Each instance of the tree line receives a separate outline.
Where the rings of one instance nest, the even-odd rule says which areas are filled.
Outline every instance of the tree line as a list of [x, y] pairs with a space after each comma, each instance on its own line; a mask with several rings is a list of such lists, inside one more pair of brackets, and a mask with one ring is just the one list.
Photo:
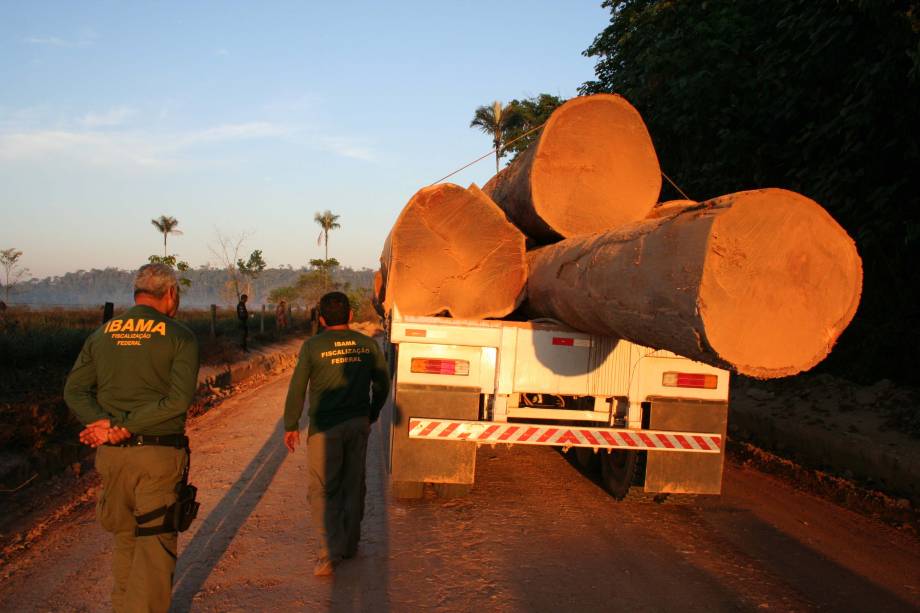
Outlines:
[[[135, 271], [115, 268], [73, 271], [63, 275], [25, 281], [18, 286], [15, 296], [17, 302], [36, 305], [57, 305], [94, 306], [110, 301], [120, 305], [129, 304], [133, 301], [132, 286]], [[188, 270], [181, 274], [192, 282], [182, 293], [183, 306], [204, 307], [211, 304], [233, 306], [237, 298], [226, 293], [226, 271], [219, 268], [202, 267]], [[317, 268], [306, 266], [297, 268], [289, 267], [266, 268], [252, 283], [250, 303], [274, 303], [272, 292], [280, 288], [296, 286], [301, 276], [315, 274]], [[354, 269], [347, 267], [336, 267], [331, 273], [331, 284], [340, 287], [371, 289], [374, 271], [368, 268]], [[285, 299], [295, 304], [306, 305], [305, 301], [295, 294], [286, 294]]]
[[[596, 59], [595, 78], [581, 85], [579, 94], [618, 93], [638, 108], [647, 124], [664, 172], [692, 199], [701, 200], [744, 189], [779, 186], [800, 192], [821, 203], [855, 240], [864, 265], [864, 290], [859, 311], [832, 354], [820, 367], [864, 382], [886, 377], [916, 382], [920, 379], [913, 364], [920, 341], [920, 224], [920, 118], [920, 5], [914, 0], [776, 0], [708, 0], [702, 3], [673, 0], [604, 0], [610, 20], [583, 54]], [[546, 119], [541, 115], [528, 123], [515, 115], [514, 104], [479, 107], [471, 124], [492, 135], [497, 158], [513, 150], [504, 143]], [[550, 113], [553, 100], [545, 94], [528, 100], [532, 108], [542, 99]], [[683, 197], [666, 183], [661, 200]]]
[[[339, 289], [351, 292], [353, 300], [369, 302], [369, 290], [373, 282], [373, 270], [341, 268], [337, 259], [329, 257], [329, 232], [341, 228], [338, 215], [327, 210], [315, 213], [314, 222], [321, 227], [316, 244], [325, 246], [325, 259], [310, 259], [310, 267], [268, 269], [260, 249], [253, 250], [246, 258], [243, 247], [248, 237], [245, 232], [235, 236], [228, 236], [216, 229], [214, 243], [208, 247], [221, 266], [215, 268], [204, 266], [195, 270], [176, 254], [168, 254], [168, 236], [183, 234], [175, 217], [163, 214], [150, 222], [163, 239], [163, 255], [155, 254], [148, 257], [148, 262], [165, 264], [177, 271], [185, 305], [234, 304], [244, 294], [250, 295], [254, 302], [277, 301], [283, 299], [292, 304], [312, 305], [319, 297], [315, 292]], [[19, 265], [24, 252], [13, 248], [0, 251], [1, 282], [7, 302], [13, 289], [18, 303], [40, 305], [91, 305], [103, 302], [131, 303], [131, 283], [134, 272], [113, 268], [69, 273], [59, 276], [23, 281], [29, 270]]]

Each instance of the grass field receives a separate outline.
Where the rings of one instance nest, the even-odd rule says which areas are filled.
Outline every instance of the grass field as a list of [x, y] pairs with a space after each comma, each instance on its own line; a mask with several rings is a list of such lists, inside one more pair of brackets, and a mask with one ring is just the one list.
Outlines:
[[[87, 336], [102, 323], [102, 308], [69, 308], [33, 309], [10, 306], [0, 318], [0, 369], [20, 370], [40, 367], [71, 366]], [[199, 339], [203, 363], [218, 363], [231, 359], [239, 335], [235, 309], [218, 309], [216, 337], [210, 337], [210, 311], [204, 310], [182, 309], [176, 317], [194, 331]], [[273, 312], [265, 314], [264, 332], [260, 332], [261, 311], [255, 310], [249, 326], [252, 345], [276, 341], [280, 336], [275, 327], [275, 317]], [[291, 327], [285, 334], [304, 328], [305, 320], [302, 312], [294, 312]], [[0, 376], [0, 387], [4, 383]]]
[[[14, 488], [36, 474], [48, 476], [78, 460], [87, 451], [77, 441], [76, 434], [81, 427], [67, 408], [62, 397], [64, 382], [86, 338], [102, 324], [102, 308], [52, 308], [34, 309], [11, 307], [0, 315], [0, 451], [0, 488]], [[202, 364], [228, 363], [240, 358], [239, 331], [235, 309], [219, 309], [217, 315], [216, 337], [210, 337], [210, 310], [182, 309], [177, 317], [194, 331], [199, 340]], [[264, 332], [260, 332], [261, 310], [253, 309], [254, 315], [249, 324], [249, 346], [265, 345], [294, 334], [305, 332], [308, 324], [302, 311], [293, 313], [292, 326], [283, 332], [276, 330], [274, 313], [265, 313]], [[116, 309], [116, 315], [125, 309]]]

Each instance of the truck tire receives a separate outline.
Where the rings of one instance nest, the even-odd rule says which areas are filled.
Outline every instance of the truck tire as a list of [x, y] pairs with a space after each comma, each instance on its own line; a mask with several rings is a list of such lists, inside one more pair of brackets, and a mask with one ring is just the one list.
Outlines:
[[638, 452], [634, 451], [606, 451], [600, 453], [601, 473], [601, 480], [604, 487], [615, 499], [620, 500], [626, 497], [633, 483], [636, 471]]
[[599, 459], [602, 454], [599, 452], [595, 453], [594, 449], [586, 447], [574, 447], [572, 450], [576, 463], [585, 473], [590, 474], [596, 472], [599, 467]]

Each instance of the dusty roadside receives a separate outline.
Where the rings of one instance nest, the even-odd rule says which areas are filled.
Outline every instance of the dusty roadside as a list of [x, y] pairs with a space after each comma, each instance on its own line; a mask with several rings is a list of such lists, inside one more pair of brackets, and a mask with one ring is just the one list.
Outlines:
[[891, 504], [902, 511], [916, 511], [920, 506], [920, 390], [883, 380], [871, 385], [861, 385], [825, 374], [807, 373], [796, 377], [767, 381], [757, 381], [742, 377], [733, 377], [729, 418], [730, 434], [734, 440], [746, 442], [794, 463], [856, 484], [866, 489], [883, 492], [892, 499]]

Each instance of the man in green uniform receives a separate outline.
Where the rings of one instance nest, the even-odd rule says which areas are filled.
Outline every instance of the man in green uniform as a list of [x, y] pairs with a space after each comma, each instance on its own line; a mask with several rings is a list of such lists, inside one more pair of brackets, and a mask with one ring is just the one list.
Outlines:
[[285, 444], [292, 453], [300, 441], [298, 427], [309, 382], [309, 431], [307, 447], [309, 466], [309, 498], [312, 520], [319, 538], [319, 554], [313, 573], [318, 576], [330, 575], [340, 560], [356, 556], [364, 508], [366, 447], [371, 424], [376, 421], [389, 393], [389, 375], [386, 363], [376, 341], [348, 327], [353, 316], [347, 296], [340, 292], [331, 292], [320, 298], [319, 320], [326, 330], [303, 343], [289, 387], [284, 410]]
[[161, 511], [176, 502], [176, 486], [182, 479], [188, 460], [188, 441], [184, 434], [186, 414], [196, 389], [199, 360], [197, 337], [185, 326], [174, 319], [180, 301], [175, 273], [165, 264], [142, 265], [136, 276], [134, 287], [135, 306], [90, 334], [65, 384], [64, 397], [69, 407], [86, 428], [80, 434], [81, 441], [97, 448], [96, 466], [104, 485], [97, 504], [97, 516], [103, 528], [114, 534], [112, 607], [116, 611], [168, 611], [177, 553], [177, 532]]
[[248, 323], [249, 313], [246, 305], [248, 298], [248, 294], [241, 294], [237, 307], [237, 315], [240, 327], [241, 341], [241, 347], [244, 352], [248, 352]]

